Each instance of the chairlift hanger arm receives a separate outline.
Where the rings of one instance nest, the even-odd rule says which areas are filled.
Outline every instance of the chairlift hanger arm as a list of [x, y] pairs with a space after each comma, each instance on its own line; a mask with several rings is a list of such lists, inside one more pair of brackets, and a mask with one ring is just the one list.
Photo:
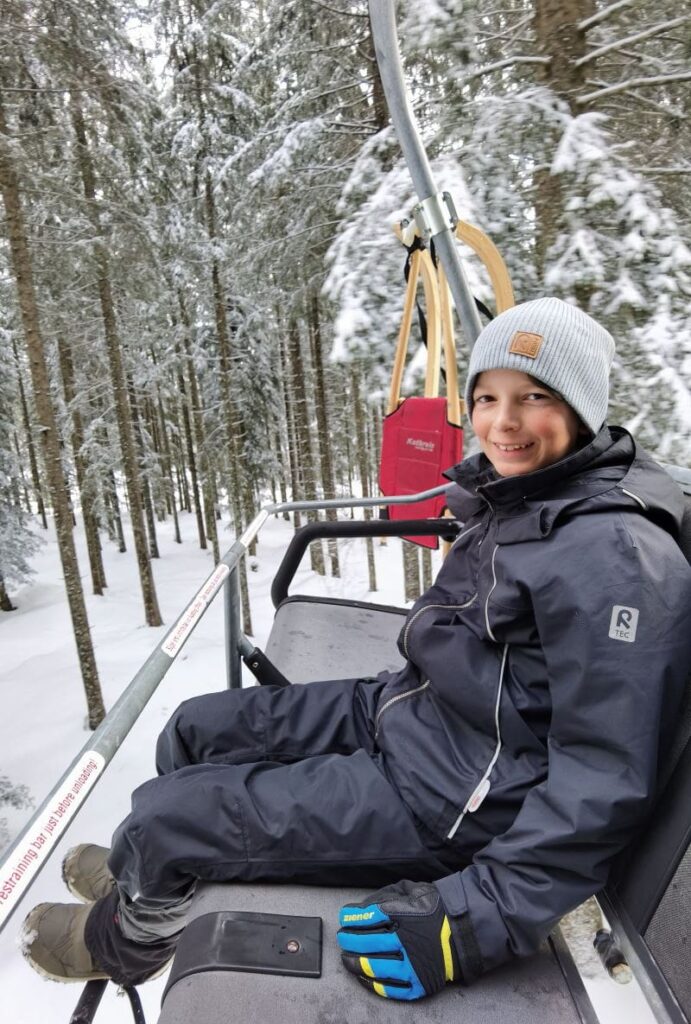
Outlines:
[[391, 119], [421, 205], [432, 223], [432, 232], [437, 252], [442, 262], [466, 340], [471, 349], [481, 329], [480, 319], [455, 246], [453, 224], [445, 199], [436, 187], [428, 159], [420, 139], [405, 85], [399, 51], [394, 10], [394, 0], [369, 0], [369, 12], [376, 58]]

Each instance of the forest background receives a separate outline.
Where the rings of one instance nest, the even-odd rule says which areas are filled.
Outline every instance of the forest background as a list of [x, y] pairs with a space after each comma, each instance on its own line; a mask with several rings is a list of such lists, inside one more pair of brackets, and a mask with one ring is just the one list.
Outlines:
[[[146, 625], [161, 624], [150, 560], [158, 557], [157, 524], [184, 510], [195, 517], [197, 542], [219, 560], [219, 521], [240, 532], [264, 500], [373, 491], [386, 389], [402, 307], [405, 252], [390, 230], [413, 206], [412, 188], [388, 120], [364, 0], [3, 0], [0, 20], [0, 609], [11, 616], [14, 590], [27, 581], [42, 530], [53, 519], [92, 728], [105, 710], [82, 590], [105, 591], [104, 543], [135, 551]], [[510, 0], [494, 5], [472, 0], [418, 0], [399, 5], [399, 27], [415, 109], [440, 187], [451, 190], [461, 217], [488, 232], [509, 266], [518, 302], [548, 293], [576, 302], [606, 325], [618, 340], [610, 421], [626, 425], [661, 461], [691, 463], [691, 251], [690, 19], [673, 0]], [[410, 592], [427, 581], [430, 561], [416, 549], [406, 555]], [[83, 518], [90, 564], [80, 569], [72, 534], [76, 516]], [[338, 551], [312, 549], [313, 569], [338, 575]], [[480, 267], [468, 262], [474, 293], [492, 307], [492, 293]], [[251, 633], [251, 611], [243, 578], [244, 629]], [[408, 389], [419, 387], [419, 358], [408, 372]], [[460, 339], [461, 380], [467, 358]]]

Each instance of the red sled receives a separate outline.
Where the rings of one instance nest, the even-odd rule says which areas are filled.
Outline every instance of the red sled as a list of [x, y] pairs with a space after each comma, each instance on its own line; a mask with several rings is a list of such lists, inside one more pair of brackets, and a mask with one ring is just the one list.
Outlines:
[[[449, 290], [441, 268], [438, 275], [428, 251], [418, 248], [412, 252], [401, 326], [398, 339], [386, 414], [383, 424], [379, 485], [383, 496], [413, 494], [436, 487], [447, 482], [441, 473], [461, 461], [463, 435], [460, 423], [461, 415]], [[427, 359], [424, 396], [401, 399], [400, 394], [414, 305], [420, 276], [423, 282], [427, 312]], [[388, 506], [388, 515], [391, 520], [438, 518], [444, 513], [445, 498], [444, 494], [409, 505]], [[438, 536], [404, 537], [412, 543], [435, 549], [439, 546]], [[445, 360], [447, 397], [439, 397], [442, 342]]]
[[[461, 427], [449, 422], [447, 398], [408, 397], [396, 409], [386, 417], [383, 424], [382, 448], [379, 481], [380, 490], [385, 495], [400, 495], [417, 493], [448, 482], [443, 476], [443, 471], [458, 463], [462, 459], [463, 432]], [[394, 505], [387, 507], [390, 520], [398, 520], [441, 517], [445, 508], [444, 494], [408, 505]], [[440, 538], [430, 536], [404, 538], [425, 547], [436, 549]]]

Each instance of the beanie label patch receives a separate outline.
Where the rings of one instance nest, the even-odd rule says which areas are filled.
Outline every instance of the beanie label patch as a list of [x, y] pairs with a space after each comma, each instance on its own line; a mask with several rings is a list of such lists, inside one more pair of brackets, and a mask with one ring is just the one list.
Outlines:
[[523, 331], [517, 331], [512, 337], [509, 346], [509, 353], [525, 356], [534, 359], [537, 357], [544, 339], [542, 335]]

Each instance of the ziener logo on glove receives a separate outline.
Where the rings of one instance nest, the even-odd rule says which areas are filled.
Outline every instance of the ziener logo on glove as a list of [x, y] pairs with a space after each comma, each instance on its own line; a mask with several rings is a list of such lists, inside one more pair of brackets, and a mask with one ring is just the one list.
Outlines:
[[375, 911], [369, 911], [371, 912], [366, 912], [354, 914], [344, 914], [342, 919], [344, 923], [348, 922], [369, 920], [375, 916]]

